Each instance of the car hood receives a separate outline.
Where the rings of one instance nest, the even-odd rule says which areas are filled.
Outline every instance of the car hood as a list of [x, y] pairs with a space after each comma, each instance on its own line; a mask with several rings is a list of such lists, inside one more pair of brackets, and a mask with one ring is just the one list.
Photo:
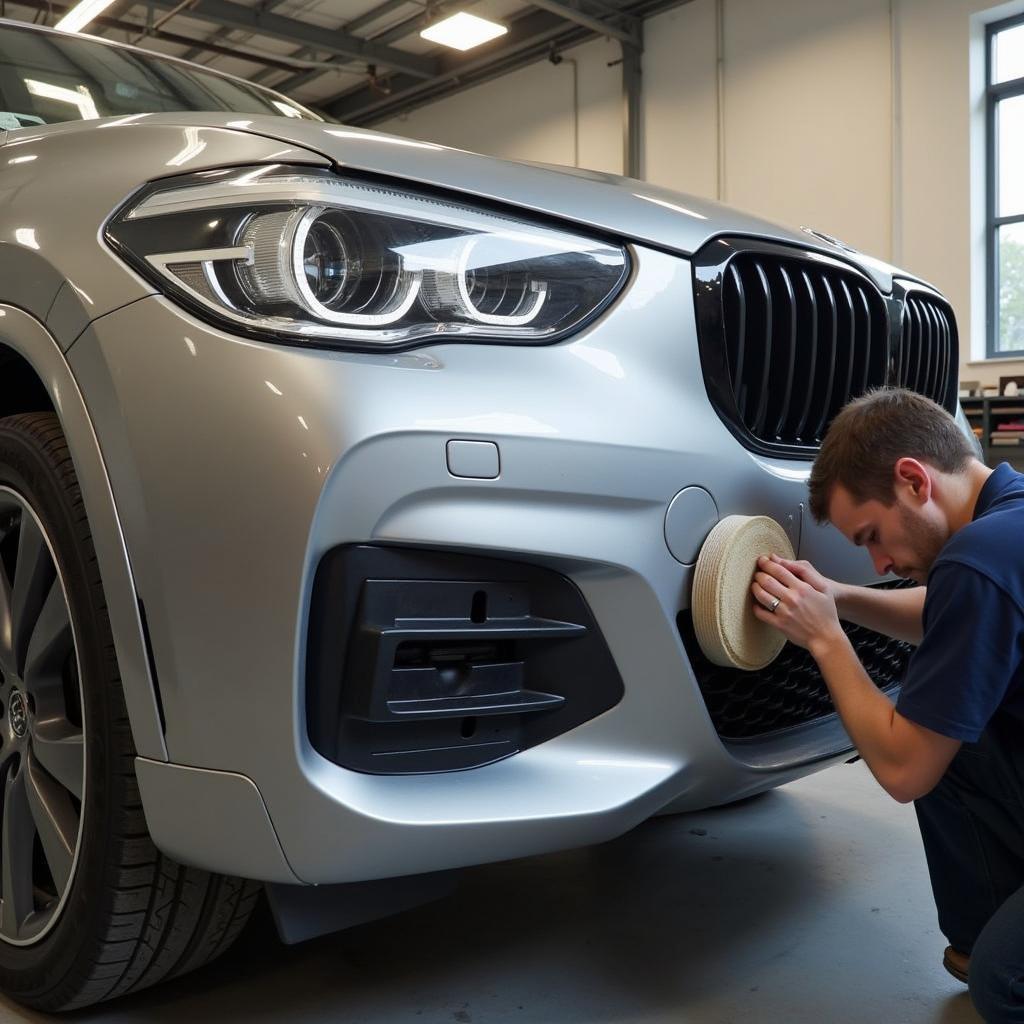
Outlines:
[[330, 123], [269, 116], [193, 113], [144, 115], [133, 122], [183, 124], [243, 131], [290, 143], [325, 156], [340, 168], [372, 173], [518, 207], [686, 255], [693, 254], [716, 235], [750, 235], [793, 244], [851, 262], [866, 272], [883, 291], [890, 292], [894, 275], [910, 277], [887, 264], [800, 229], [788, 228], [712, 201], [623, 177], [586, 170], [503, 160], [436, 144]]

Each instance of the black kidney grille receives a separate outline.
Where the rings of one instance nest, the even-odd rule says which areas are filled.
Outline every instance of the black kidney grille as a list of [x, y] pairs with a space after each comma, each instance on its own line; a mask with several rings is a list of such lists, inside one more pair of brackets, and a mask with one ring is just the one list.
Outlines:
[[[740, 253], [727, 264], [722, 284], [722, 304], [728, 374], [739, 422], [757, 439], [775, 444], [809, 446], [819, 444], [833, 417], [848, 400], [887, 382], [888, 324], [884, 300], [872, 286], [855, 273], [795, 258], [789, 259], [761, 253]], [[908, 367], [916, 350], [913, 340], [906, 346]]]
[[923, 293], [910, 292], [904, 305], [900, 340], [893, 357], [892, 383], [916, 391], [941, 404], [945, 404], [952, 362], [958, 350], [955, 321], [952, 311], [948, 306]]
[[[681, 636], [714, 726], [722, 739], [743, 739], [763, 736], [833, 714], [835, 709], [813, 657], [804, 649], [788, 643], [775, 661], [758, 673], [714, 665], [703, 654], [696, 639], [689, 610], [678, 614], [677, 621]], [[856, 625], [842, 624], [868, 674], [879, 689], [887, 690], [900, 683], [913, 649], [910, 645]], [[914, 585], [902, 581], [894, 586]]]
[[937, 294], [924, 286], [894, 278], [892, 296], [884, 295], [868, 276], [836, 258], [765, 240], [716, 238], [693, 257], [695, 307], [702, 371], [710, 402], [732, 433], [748, 449], [787, 458], [813, 459], [834, 416], [848, 402], [875, 387], [903, 386], [925, 395], [954, 413], [959, 342], [952, 308]]

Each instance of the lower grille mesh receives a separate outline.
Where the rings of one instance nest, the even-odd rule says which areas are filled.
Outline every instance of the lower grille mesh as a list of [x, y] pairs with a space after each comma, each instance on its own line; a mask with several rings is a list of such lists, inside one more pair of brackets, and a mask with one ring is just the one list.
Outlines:
[[[775, 661], [759, 672], [748, 672], [715, 665], [704, 656], [695, 637], [691, 612], [679, 612], [677, 621], [681, 636], [714, 726], [722, 739], [740, 739], [763, 736], [833, 714], [835, 710], [824, 681], [813, 658], [806, 650], [788, 643]], [[846, 622], [843, 626], [869, 676], [879, 689], [887, 690], [900, 683], [913, 649], [912, 645]], [[914, 584], [901, 581], [894, 586], [900, 587]], [[880, 584], [888, 588], [894, 584]]]

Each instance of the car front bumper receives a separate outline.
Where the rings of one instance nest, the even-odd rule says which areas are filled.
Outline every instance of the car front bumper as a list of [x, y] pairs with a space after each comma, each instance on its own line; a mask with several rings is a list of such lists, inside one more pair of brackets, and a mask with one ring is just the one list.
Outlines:
[[[154, 761], [140, 775], [147, 814], [158, 844], [201, 866], [259, 877], [272, 871], [246, 855], [244, 836], [213, 796], [222, 780], [235, 779], [261, 800], [294, 881], [333, 883], [426, 872], [597, 842], [620, 834], [667, 805], [682, 809], [731, 800], [795, 778], [844, 754], [850, 745], [835, 720], [803, 731], [793, 743], [727, 749], [714, 730], [678, 633], [676, 613], [688, 607], [693, 566], [674, 557], [666, 541], [666, 516], [676, 494], [695, 485], [710, 493], [719, 514], [768, 514], [786, 526], [800, 551], [833, 576], [865, 582], [871, 567], [835, 533], [801, 521], [809, 464], [762, 459], [741, 448], [710, 407], [699, 363], [689, 262], [637, 247], [633, 279], [613, 308], [574, 340], [542, 348], [448, 343], [400, 354], [357, 354], [272, 345], [240, 339], [201, 323], [160, 297], [143, 298], [94, 322], [68, 353], [104, 455], [151, 642], [170, 760], [163, 789], [145, 781], [162, 770]], [[500, 761], [464, 771], [382, 776], [345, 769], [315, 752], [307, 736], [305, 694], [307, 626], [314, 576], [322, 558], [338, 546], [363, 543], [489, 555], [545, 567], [569, 578], [584, 596], [625, 685], [622, 700], [585, 724]], [[490, 480], [453, 477], [445, 457], [449, 440], [490, 441], [500, 452], [500, 475]], [[188, 794], [205, 801], [204, 833], [190, 847]]]

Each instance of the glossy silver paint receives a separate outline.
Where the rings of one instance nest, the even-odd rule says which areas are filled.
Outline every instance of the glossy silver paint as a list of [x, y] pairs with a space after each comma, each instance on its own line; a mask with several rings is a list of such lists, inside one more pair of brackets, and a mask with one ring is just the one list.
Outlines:
[[[666, 509], [681, 487], [699, 482], [711, 490], [722, 514], [757, 511], [785, 519], [806, 497], [806, 464], [762, 463], [738, 446], [707, 403], [695, 346], [689, 265], [675, 256], [635, 247], [636, 278], [612, 311], [569, 344], [537, 348], [449, 344], [391, 356], [327, 353], [243, 341], [207, 328], [155, 296], [127, 306], [94, 323], [71, 349], [71, 365], [93, 402], [94, 424], [110, 460], [114, 493], [133, 496], [119, 506], [159, 669], [169, 755], [177, 763], [240, 773], [256, 783], [293, 871], [306, 882], [332, 882], [430, 870], [595, 841], [622, 832], [678, 797], [696, 807], [776, 784], [783, 778], [740, 763], [725, 751], [711, 726], [675, 630], [675, 613], [687, 606], [691, 569], [675, 560], [663, 538]], [[304, 627], [313, 569], [327, 549], [361, 539], [513, 552], [566, 573], [578, 583], [600, 623], [627, 686], [624, 701], [595, 721], [509, 760], [467, 772], [419, 777], [373, 777], [346, 771], [318, 757], [305, 740], [301, 697]], [[503, 453], [500, 478], [464, 481], [447, 473], [445, 446], [453, 437], [492, 441]], [[871, 571], [863, 553], [834, 542], [820, 560], [824, 570], [867, 580]]]
[[75, 465], [89, 519], [104, 586], [106, 600], [136, 748], [140, 754], [166, 760], [167, 754], [143, 637], [131, 567], [104, 461], [82, 393], [55, 339], [39, 321], [23, 310], [10, 305], [0, 305], [0, 342], [30, 362], [41, 379], [60, 418]]
[[[676, 630], [675, 615], [688, 606], [693, 553], [708, 518], [669, 515], [673, 499], [690, 487], [704, 488], [716, 512], [773, 515], [824, 572], [861, 583], [873, 576], [867, 557], [804, 515], [808, 463], [756, 457], [738, 444], [708, 404], [696, 346], [690, 253], [720, 232], [758, 234], [853, 260], [886, 291], [893, 268], [704, 201], [605, 175], [560, 173], [337, 126], [249, 116], [161, 114], [9, 132], [0, 148], [0, 263], [23, 290], [0, 319], [0, 337], [39, 367], [69, 434], [97, 542], [140, 754], [138, 777], [155, 841], [179, 859], [209, 868], [277, 881], [342, 882], [430, 871], [595, 842], [615, 836], [665, 807], [701, 807], [767, 789], [845, 756], [850, 743], [834, 720], [796, 733], [794, 738], [726, 750], [712, 726]], [[137, 187], [158, 177], [217, 166], [299, 162], [353, 169], [543, 213], [631, 244], [635, 274], [615, 304], [582, 333], [556, 346], [528, 347], [449, 343], [398, 354], [357, 354], [256, 342], [216, 330], [188, 315], [133, 274], [99, 239], [104, 221]], [[584, 592], [626, 684], [619, 705], [575, 730], [494, 765], [448, 774], [382, 777], [353, 773], [323, 759], [307, 743], [303, 699], [306, 623], [313, 573], [322, 554], [340, 543], [373, 540], [509, 554], [562, 571]], [[500, 451], [499, 475], [463, 478], [449, 473], [447, 447], [452, 440], [487, 443]], [[163, 716], [161, 724], [140, 631], [139, 602], [146, 612]]]
[[[325, 157], [282, 143], [226, 127], [196, 127], [176, 125], [155, 126], [137, 118], [104, 119], [96, 122], [71, 122], [7, 132], [0, 148], [0, 280], [4, 281], [0, 301], [11, 301], [48, 325], [63, 349], [69, 347], [87, 323], [155, 290], [126, 267], [100, 239], [101, 227], [112, 211], [149, 179], [236, 164], [275, 162], [327, 165]], [[60, 196], [73, 196], [72, 201], [54, 202]]]

